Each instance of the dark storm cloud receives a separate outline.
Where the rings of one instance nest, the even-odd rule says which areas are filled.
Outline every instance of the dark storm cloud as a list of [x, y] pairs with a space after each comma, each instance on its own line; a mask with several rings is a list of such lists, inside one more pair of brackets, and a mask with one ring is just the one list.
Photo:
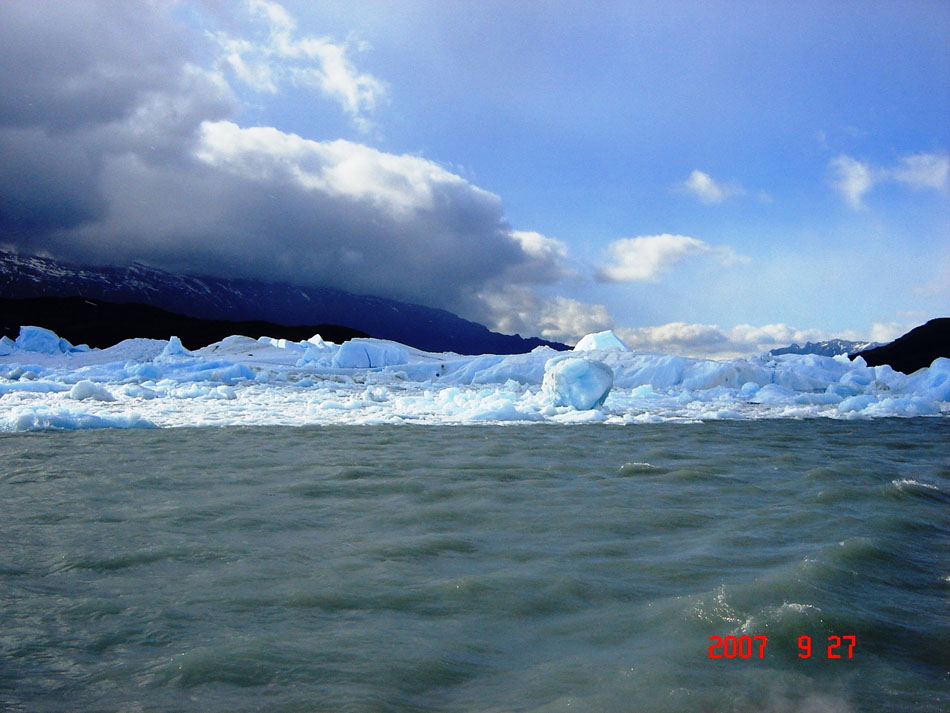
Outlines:
[[0, 4], [0, 241], [28, 250], [46, 250], [67, 237], [62, 231], [103, 219], [108, 214], [112, 197], [103, 193], [100, 181], [109, 158], [126, 151], [158, 159], [181, 159], [191, 137], [204, 118], [222, 116], [231, 110], [227, 89], [186, 61], [191, 57], [182, 31], [167, 20], [161, 8], [148, 3], [15, 1]]
[[335, 286], [452, 308], [471, 302], [473, 293], [508, 276], [556, 276], [559, 254], [542, 239], [515, 238], [506, 223], [499, 199], [423, 158], [388, 154], [348, 141], [316, 142], [266, 127], [244, 128], [225, 120], [237, 111], [233, 93], [214, 66], [212, 41], [173, 20], [169, 4], [116, 2], [42, 2], [14, 0], [0, 5], [0, 244], [82, 262], [119, 263], [140, 260], [171, 269]]
[[4, 70], [0, 76], [0, 93], [5, 99], [0, 105], [0, 126], [41, 127], [52, 130], [65, 130], [119, 120], [133, 111], [146, 92], [167, 89], [174, 84], [181, 64], [190, 54], [184, 35], [169, 22], [159, 7], [146, 2], [89, 2], [82, 0], [12, 0], [0, 4], [0, 65]]

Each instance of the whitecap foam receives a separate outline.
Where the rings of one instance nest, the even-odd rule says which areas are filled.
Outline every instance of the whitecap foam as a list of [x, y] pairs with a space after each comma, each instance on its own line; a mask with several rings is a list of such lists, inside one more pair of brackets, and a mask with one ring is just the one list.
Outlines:
[[941, 490], [938, 485], [907, 478], [893, 479], [891, 483], [899, 490], [903, 491], [915, 489], [923, 489], [940, 492]]

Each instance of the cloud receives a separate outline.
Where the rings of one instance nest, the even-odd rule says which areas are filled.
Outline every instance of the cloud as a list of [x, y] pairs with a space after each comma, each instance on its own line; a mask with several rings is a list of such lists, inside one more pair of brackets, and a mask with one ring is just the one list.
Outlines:
[[[423, 157], [385, 152], [346, 140], [315, 141], [268, 126], [242, 127], [232, 120], [240, 108], [233, 89], [213, 61], [220, 47], [217, 36], [198, 35], [172, 18], [170, 3], [89, 3], [30, 3], [0, 3], [0, 83], [6, 96], [24, 101], [0, 103], [0, 239], [19, 249], [83, 263], [122, 264], [137, 260], [170, 270], [331, 286], [476, 314], [485, 310], [472, 296], [501, 285], [551, 284], [568, 274], [565, 244], [537, 233], [512, 231], [499, 198]], [[293, 21], [278, 4], [257, 2], [254, 11], [266, 14], [270, 75], [279, 83], [286, 79], [274, 58], [318, 58], [317, 70], [333, 75], [319, 41], [295, 35]], [[357, 91], [352, 111], [365, 113], [370, 102]]]
[[676, 322], [656, 326], [633, 328], [620, 328], [615, 330], [633, 350], [649, 353], [664, 353], [705, 358], [725, 359], [764, 353], [770, 349], [838, 338], [855, 341], [871, 341], [887, 343], [910, 330], [917, 323], [912, 320], [905, 322], [875, 322], [867, 334], [851, 330], [843, 330], [833, 333], [826, 330], [797, 328], [783, 323], [770, 324], [759, 326], [742, 324], [729, 328], [722, 328], [717, 325]]
[[537, 232], [513, 230], [510, 234], [529, 259], [524, 264], [509, 270], [507, 277], [510, 281], [537, 284], [552, 284], [563, 279], [577, 277], [577, 271], [570, 266], [567, 246], [563, 241], [545, 236]]
[[736, 254], [730, 247], [714, 247], [699, 239], [681, 235], [663, 234], [620, 239], [609, 244], [606, 251], [609, 262], [598, 271], [598, 279], [607, 282], [624, 282], [651, 281], [692, 255], [706, 255], [714, 257], [723, 265], [748, 262], [749, 258]]
[[681, 186], [705, 204], [719, 204], [732, 197], [744, 195], [746, 191], [739, 185], [734, 183], [724, 184], [718, 183], [708, 174], [698, 170], [693, 170], [688, 178]]
[[921, 322], [905, 322], [901, 323], [895, 322], [874, 322], [871, 329], [870, 340], [875, 342], [888, 343], [903, 335], [925, 320], [921, 320]]
[[855, 209], [863, 208], [863, 197], [878, 184], [886, 182], [896, 182], [904, 184], [914, 189], [943, 189], [947, 184], [950, 173], [950, 157], [940, 153], [919, 153], [902, 157], [896, 167], [876, 167], [843, 154], [832, 159], [829, 166], [833, 174], [832, 184], [850, 206]]
[[945, 154], [936, 154], [921, 153], [903, 157], [900, 166], [890, 171], [894, 179], [919, 189], [926, 188], [939, 189], [945, 186], [950, 172], [950, 158]]
[[186, 36], [157, 5], [150, 3], [59, 2], [55, 0], [37, 0], [28, 2], [0, 2], [0, 97], [0, 127], [40, 127], [52, 133], [122, 120], [142, 102], [144, 95], [171, 91], [179, 81], [182, 69], [198, 60]]
[[832, 182], [833, 186], [842, 196], [851, 207], [856, 209], [862, 206], [863, 197], [873, 186], [875, 182], [874, 174], [869, 165], [845, 155], [839, 155], [831, 160], [830, 167], [834, 175]]
[[[817, 341], [843, 335], [832, 335], [820, 330], [799, 329], [781, 323], [758, 326], [745, 324], [726, 329], [721, 328], [716, 325], [673, 322], [664, 325], [635, 328], [624, 328], [615, 330], [633, 350], [651, 353], [666, 353], [709, 358], [733, 358], [738, 356], [761, 353], [773, 348], [787, 346], [793, 343], [803, 344], [808, 341]], [[858, 338], [849, 333], [845, 338]]]
[[248, 0], [246, 5], [251, 16], [266, 26], [266, 35], [256, 42], [245, 38], [236, 38], [225, 32], [211, 33], [220, 47], [222, 60], [238, 80], [256, 91], [275, 94], [283, 83], [314, 88], [339, 104], [362, 131], [371, 127], [369, 116], [386, 95], [386, 88], [383, 82], [370, 74], [358, 71], [349, 58], [350, 43], [336, 43], [327, 37], [298, 36], [296, 22], [280, 4], [267, 0]]
[[203, 120], [225, 117], [236, 109], [233, 95], [215, 71], [200, 68], [185, 29], [170, 20], [163, 6], [155, 4], [38, 2], [0, 4], [0, 93], [6, 100], [0, 103], [0, 235], [28, 250], [44, 248], [53, 233], [93, 223], [109, 213], [109, 201], [99, 186], [107, 156], [136, 152], [154, 162], [176, 161], [189, 149], [196, 128]]
[[561, 296], [546, 298], [538, 296], [533, 290], [517, 285], [508, 285], [484, 291], [478, 295], [478, 320], [493, 330], [509, 334], [538, 335], [546, 339], [573, 344], [586, 334], [611, 328], [613, 321], [604, 305], [586, 303]]

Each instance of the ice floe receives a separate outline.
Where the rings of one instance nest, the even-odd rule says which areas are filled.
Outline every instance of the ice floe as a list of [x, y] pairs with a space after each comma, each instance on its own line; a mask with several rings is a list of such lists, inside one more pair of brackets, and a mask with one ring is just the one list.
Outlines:
[[315, 336], [305, 342], [235, 336], [190, 352], [177, 340], [129, 339], [107, 349], [76, 348], [45, 328], [23, 327], [17, 340], [0, 340], [0, 431], [113, 427], [418, 423], [452, 424], [525, 422], [630, 424], [669, 421], [824, 417], [854, 419], [950, 415], [950, 359], [936, 359], [931, 366], [906, 376], [886, 366], [868, 367], [862, 359], [808, 355], [759, 356], [723, 361], [631, 352], [611, 331], [585, 337], [573, 352], [561, 353], [542, 346], [527, 354], [463, 356], [451, 353], [429, 353], [386, 340], [354, 339], [338, 345]]
[[542, 393], [550, 398], [554, 406], [568, 406], [578, 410], [591, 410], [603, 404], [613, 384], [613, 371], [602, 362], [593, 359], [574, 357], [553, 357], [547, 361], [542, 382]]

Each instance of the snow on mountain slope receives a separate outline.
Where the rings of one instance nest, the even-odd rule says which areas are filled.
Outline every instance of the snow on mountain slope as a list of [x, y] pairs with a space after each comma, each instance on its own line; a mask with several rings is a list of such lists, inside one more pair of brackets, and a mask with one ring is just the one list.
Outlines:
[[816, 354], [822, 356], [832, 356], [852, 354], [880, 345], [876, 342], [864, 342], [839, 339], [832, 339], [818, 342], [806, 342], [805, 345], [793, 344], [789, 346], [770, 350], [769, 355], [778, 356], [786, 354]]

